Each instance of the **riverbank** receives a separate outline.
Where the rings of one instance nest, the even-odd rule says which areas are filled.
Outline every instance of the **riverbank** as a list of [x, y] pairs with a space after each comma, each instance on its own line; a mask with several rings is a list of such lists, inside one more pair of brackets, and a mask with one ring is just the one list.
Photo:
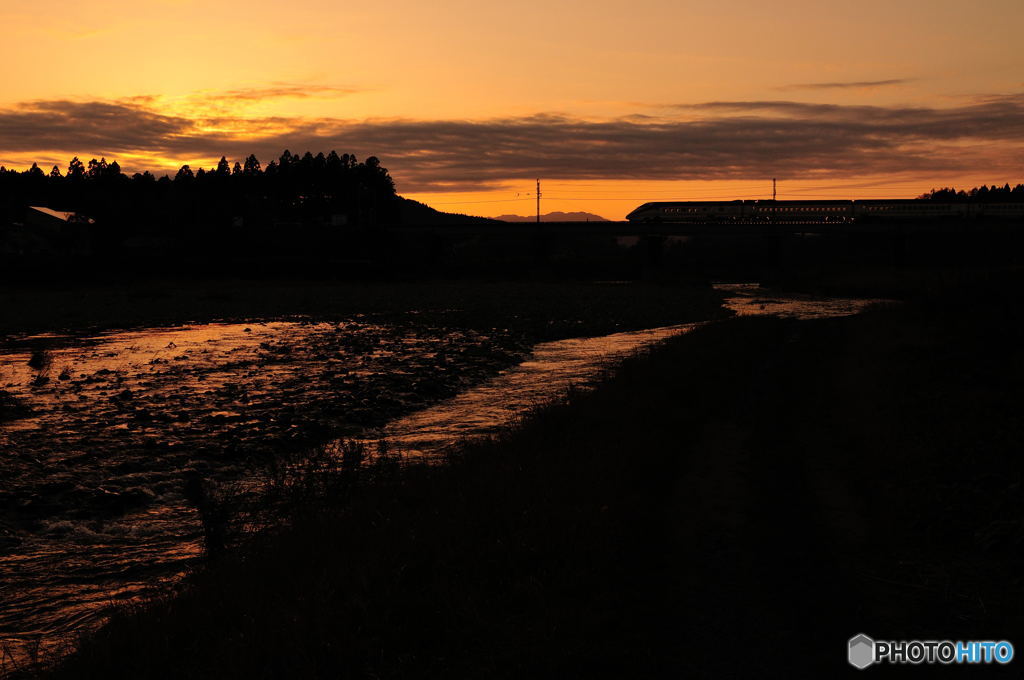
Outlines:
[[[21, 289], [10, 309], [24, 326], [49, 334], [8, 338], [0, 357], [0, 476], [0, 646], [11, 645], [20, 660], [36, 635], [47, 645], [71, 632], [90, 627], [111, 604], [135, 600], [163, 580], [175, 578], [195, 561], [202, 535], [195, 499], [183, 496], [183, 472], [199, 475], [208, 486], [230, 486], [259, 475], [280, 456], [342, 437], [372, 436], [368, 431], [465, 391], [522, 362], [539, 341], [723, 316], [722, 294], [709, 288], [615, 283], [604, 284], [489, 282], [460, 287], [447, 284], [217, 283], [170, 286], [51, 288]], [[134, 329], [95, 334], [109, 325]]]
[[786, 674], [826, 677], [843, 671], [845, 640], [859, 631], [893, 639], [1012, 639], [1023, 630], [1019, 507], [1021, 419], [1024, 326], [1019, 309], [977, 290], [975, 296], [875, 310], [856, 317], [810, 321], [744, 317], [703, 327], [621, 367], [601, 388], [539, 413], [499, 442], [470, 446], [447, 465], [381, 473], [375, 483], [334, 495], [294, 518], [292, 528], [263, 538], [198, 572], [178, 596], [116, 619], [55, 673], [55, 677], [498, 677], [620, 675], [764, 676], [783, 649]]

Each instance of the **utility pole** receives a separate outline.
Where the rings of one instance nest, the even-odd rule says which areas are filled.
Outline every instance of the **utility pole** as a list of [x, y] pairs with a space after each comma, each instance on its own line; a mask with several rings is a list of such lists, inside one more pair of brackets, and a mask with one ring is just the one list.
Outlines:
[[772, 194], [772, 200], [775, 201], [776, 199], [776, 178], [772, 178], [772, 187], [773, 185]]
[[540, 203], [541, 197], [540, 182], [539, 177], [536, 181], [536, 222], [540, 224]]

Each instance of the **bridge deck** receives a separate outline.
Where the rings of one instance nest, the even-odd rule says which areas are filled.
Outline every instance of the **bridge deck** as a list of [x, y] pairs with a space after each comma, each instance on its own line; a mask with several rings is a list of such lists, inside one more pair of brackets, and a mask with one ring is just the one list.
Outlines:
[[953, 219], [949, 220], [905, 220], [850, 222], [779, 221], [773, 222], [689, 223], [577, 222], [560, 222], [446, 225], [412, 225], [393, 227], [396, 232], [426, 230], [455, 235], [521, 235], [533, 233], [547, 233], [559, 235], [587, 235], [640, 236], [646, 235], [689, 236], [713, 235], [728, 236], [753, 236], [799, 234], [916, 233], [950, 233], [1023, 228], [1024, 222], [1017, 220], [982, 220]]

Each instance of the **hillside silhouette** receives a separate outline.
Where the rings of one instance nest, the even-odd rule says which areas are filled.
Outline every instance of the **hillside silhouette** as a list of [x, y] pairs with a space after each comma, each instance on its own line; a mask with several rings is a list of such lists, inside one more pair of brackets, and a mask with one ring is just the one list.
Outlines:
[[123, 236], [157, 227], [178, 231], [192, 227], [213, 228], [291, 227], [296, 225], [369, 226], [384, 224], [446, 225], [495, 222], [487, 218], [442, 212], [416, 201], [398, 196], [391, 175], [374, 155], [361, 162], [352, 154], [325, 153], [294, 155], [286, 149], [281, 156], [264, 166], [254, 154], [232, 164], [223, 156], [213, 169], [182, 166], [172, 176], [157, 177], [149, 172], [126, 174], [117, 162], [92, 159], [86, 164], [75, 156], [64, 170], [55, 165], [47, 174], [36, 162], [25, 172], [0, 167], [0, 221], [20, 221], [25, 205], [40, 205], [59, 211], [86, 215], [109, 231], [121, 228]]

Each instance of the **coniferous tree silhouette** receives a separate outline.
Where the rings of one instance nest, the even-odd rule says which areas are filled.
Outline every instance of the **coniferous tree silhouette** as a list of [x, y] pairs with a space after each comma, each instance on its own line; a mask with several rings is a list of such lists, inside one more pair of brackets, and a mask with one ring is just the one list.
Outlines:
[[242, 172], [246, 175], [255, 175], [261, 173], [261, 165], [255, 155], [249, 155], [246, 159]]
[[354, 154], [304, 152], [300, 157], [286, 150], [279, 158], [263, 167], [254, 153], [235, 163], [222, 156], [213, 168], [195, 168], [185, 164], [171, 176], [156, 177], [148, 171], [125, 175], [118, 162], [92, 158], [87, 164], [74, 156], [63, 175], [57, 166], [47, 174], [37, 164], [22, 172], [0, 168], [0, 201], [7, 205], [44, 205], [71, 212], [80, 212], [94, 218], [114, 240], [136, 233], [172, 233], [178, 238], [191, 238], [191, 233], [209, 240], [240, 221], [250, 228], [272, 230], [278, 225], [363, 225], [384, 223], [396, 215], [398, 202], [392, 178], [377, 158], [372, 156], [360, 164]]
[[945, 187], [941, 189], [933, 189], [917, 198], [928, 200], [954, 202], [989, 202], [1024, 201], [1024, 184], [1018, 184], [1013, 187], [1007, 182], [1001, 187], [995, 185], [989, 186], [983, 185], [967, 190], [957, 190], [951, 187]]
[[84, 166], [77, 156], [70, 161], [67, 173], [67, 177], [72, 180], [79, 180], [85, 177], [85, 168]]

